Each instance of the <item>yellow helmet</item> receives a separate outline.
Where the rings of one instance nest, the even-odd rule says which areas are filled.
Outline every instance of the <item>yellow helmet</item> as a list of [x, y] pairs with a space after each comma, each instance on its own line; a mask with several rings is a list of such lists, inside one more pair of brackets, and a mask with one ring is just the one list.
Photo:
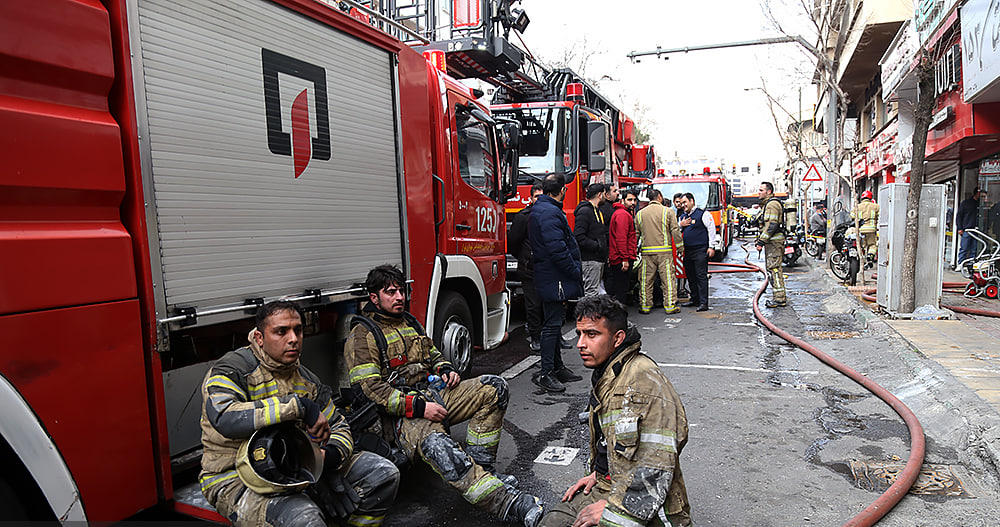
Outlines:
[[242, 482], [250, 489], [262, 495], [268, 495], [297, 492], [305, 489], [308, 485], [316, 482], [320, 476], [323, 466], [323, 456], [318, 446], [310, 440], [305, 432], [294, 423], [282, 423], [256, 430], [249, 439], [239, 447], [236, 460], [236, 471]]

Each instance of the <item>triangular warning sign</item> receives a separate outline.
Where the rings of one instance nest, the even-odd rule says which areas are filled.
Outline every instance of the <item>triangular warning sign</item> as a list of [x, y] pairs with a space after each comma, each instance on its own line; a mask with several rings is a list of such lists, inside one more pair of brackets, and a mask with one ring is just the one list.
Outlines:
[[815, 181], [816, 182], [822, 181], [822, 178], [815, 164], [812, 164], [807, 172], [804, 177], [802, 181], [807, 182]]

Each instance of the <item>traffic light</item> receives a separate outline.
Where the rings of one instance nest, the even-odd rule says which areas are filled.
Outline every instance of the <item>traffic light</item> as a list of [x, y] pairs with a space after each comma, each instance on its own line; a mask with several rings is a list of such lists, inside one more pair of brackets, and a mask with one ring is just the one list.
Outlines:
[[761, 163], [757, 163], [757, 172], [759, 176], [761, 173]]

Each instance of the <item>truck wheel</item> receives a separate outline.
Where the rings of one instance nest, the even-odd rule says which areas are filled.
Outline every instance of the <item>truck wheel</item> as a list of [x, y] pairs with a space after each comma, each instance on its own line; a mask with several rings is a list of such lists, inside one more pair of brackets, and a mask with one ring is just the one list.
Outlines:
[[471, 313], [463, 297], [457, 293], [448, 291], [442, 294], [439, 301], [435, 318], [435, 328], [434, 332], [436, 343], [443, 355], [461, 376], [465, 377], [471, 368], [473, 344], [473, 329]]

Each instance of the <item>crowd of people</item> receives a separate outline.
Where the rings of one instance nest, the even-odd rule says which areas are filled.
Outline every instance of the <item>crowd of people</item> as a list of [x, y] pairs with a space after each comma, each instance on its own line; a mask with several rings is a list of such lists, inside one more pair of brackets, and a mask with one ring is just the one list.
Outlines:
[[714, 256], [718, 243], [713, 217], [698, 207], [691, 193], [673, 195], [673, 208], [666, 203], [662, 193], [655, 189], [646, 190], [644, 197], [639, 190], [630, 189], [623, 193], [614, 185], [594, 183], [585, 188], [585, 199], [574, 208], [572, 228], [563, 209], [566, 187], [561, 176], [551, 175], [532, 187], [529, 204], [513, 217], [508, 236], [508, 246], [518, 262], [518, 271], [524, 294], [527, 330], [531, 348], [541, 353], [541, 369], [532, 379], [537, 385], [550, 392], [564, 392], [564, 383], [580, 380], [580, 376], [565, 367], [561, 358], [561, 350], [570, 347], [561, 337], [560, 328], [566, 317], [567, 301], [606, 293], [624, 305], [638, 304], [639, 313], [650, 314], [654, 306], [655, 283], [659, 283], [664, 313], [679, 313], [679, 286], [674, 267], [675, 256], [681, 256], [689, 285], [689, 301], [682, 305], [701, 311], [709, 310], [708, 259]]

